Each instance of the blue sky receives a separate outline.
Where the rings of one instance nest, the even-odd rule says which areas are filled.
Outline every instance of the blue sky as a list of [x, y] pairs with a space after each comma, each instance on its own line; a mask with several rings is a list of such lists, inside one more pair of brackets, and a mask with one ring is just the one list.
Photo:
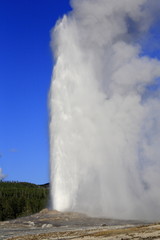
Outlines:
[[50, 32], [57, 19], [70, 10], [69, 0], [1, 0], [0, 5], [0, 87], [0, 167], [7, 176], [5, 180], [22, 181], [27, 181], [40, 184], [49, 181], [49, 144], [47, 99], [50, 85], [53, 64], [52, 53], [50, 47]]
[[[50, 32], [58, 18], [70, 10], [69, 0], [0, 0], [0, 80], [1, 84], [0, 91], [0, 167], [7, 176], [5, 180], [22, 181], [26, 181], [41, 184], [49, 181], [49, 145], [48, 116], [47, 101], [51, 78], [53, 64], [52, 53], [50, 47]], [[148, 55], [152, 57], [160, 58], [160, 49], [159, 45], [160, 33], [158, 21], [151, 30], [146, 42], [144, 43], [142, 55]]]

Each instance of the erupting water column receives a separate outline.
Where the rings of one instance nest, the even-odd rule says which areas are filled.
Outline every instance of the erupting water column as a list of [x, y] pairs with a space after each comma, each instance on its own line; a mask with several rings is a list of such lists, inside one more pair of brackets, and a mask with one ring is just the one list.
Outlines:
[[74, 0], [72, 3], [73, 11], [58, 22], [53, 31], [53, 38], [52, 42], [55, 59], [55, 63], [50, 93], [50, 109], [51, 113], [50, 132], [51, 178], [51, 192], [53, 208], [62, 211], [75, 211], [84, 212], [94, 216], [100, 216], [129, 219], [158, 219], [160, 215], [160, 118], [159, 90], [160, 64], [159, 59], [151, 58], [144, 48], [144, 44], [151, 31], [151, 27], [156, 23], [160, 8], [159, 0]]

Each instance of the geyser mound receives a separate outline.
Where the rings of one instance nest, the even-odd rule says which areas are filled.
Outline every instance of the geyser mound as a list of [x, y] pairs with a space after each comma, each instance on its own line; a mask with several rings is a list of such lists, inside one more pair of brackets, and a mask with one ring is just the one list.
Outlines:
[[125, 219], [159, 219], [160, 213], [160, 129], [159, 92], [160, 61], [150, 56], [145, 48], [146, 41], [151, 33], [151, 29], [157, 21], [157, 13], [160, 8], [159, 0], [103, 0], [99, 1], [93, 0], [72, 0], [73, 11], [58, 22], [53, 31], [53, 39], [52, 43], [55, 57], [55, 63], [50, 93], [50, 109], [51, 113], [50, 132], [51, 176], [51, 191], [53, 208], [60, 211], [75, 211], [84, 212], [94, 216], [102, 216]]

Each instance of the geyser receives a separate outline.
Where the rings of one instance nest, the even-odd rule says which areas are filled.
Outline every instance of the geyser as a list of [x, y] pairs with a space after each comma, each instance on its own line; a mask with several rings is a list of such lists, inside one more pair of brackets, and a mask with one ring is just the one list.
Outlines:
[[58, 21], [53, 31], [52, 47], [54, 52], [55, 62], [50, 92], [50, 110], [51, 114], [50, 129], [51, 181], [52, 208], [62, 211], [75, 211], [84, 212], [94, 216], [104, 216], [109, 218], [138, 219], [147, 219], [151, 220], [160, 219], [160, 98], [159, 89], [160, 61], [152, 54], [147, 52], [147, 45], [152, 44], [152, 49], [156, 45], [151, 36], [156, 31], [153, 27], [157, 24], [160, 7], [160, 0], [74, 0], [72, 3], [73, 11]]
[[0, 168], [0, 181], [1, 181], [6, 177], [3, 173], [2, 168]]

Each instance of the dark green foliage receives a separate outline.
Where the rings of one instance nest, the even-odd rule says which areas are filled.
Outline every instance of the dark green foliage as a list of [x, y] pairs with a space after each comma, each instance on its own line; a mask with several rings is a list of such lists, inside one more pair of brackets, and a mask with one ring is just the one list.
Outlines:
[[49, 189], [45, 187], [33, 184], [28, 183], [10, 182], [0, 182], [0, 221], [2, 221], [32, 214], [37, 212], [43, 209], [48, 204]]

